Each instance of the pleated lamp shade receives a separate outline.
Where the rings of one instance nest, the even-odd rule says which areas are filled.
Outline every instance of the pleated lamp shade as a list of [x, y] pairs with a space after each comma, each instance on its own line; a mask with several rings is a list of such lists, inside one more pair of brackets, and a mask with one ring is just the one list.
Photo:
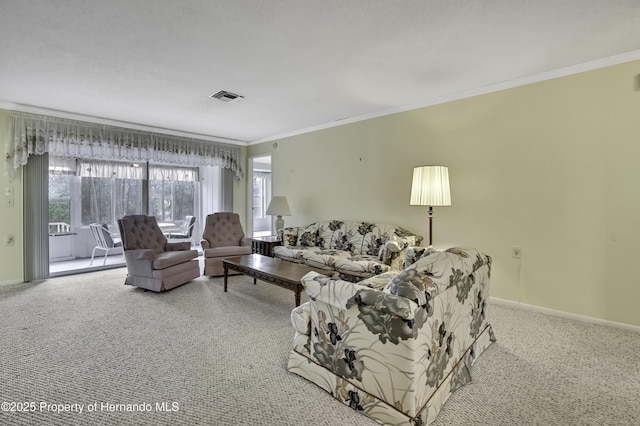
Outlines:
[[451, 206], [451, 200], [448, 171], [448, 167], [444, 166], [420, 166], [414, 168], [411, 192], [410, 205], [429, 206]]

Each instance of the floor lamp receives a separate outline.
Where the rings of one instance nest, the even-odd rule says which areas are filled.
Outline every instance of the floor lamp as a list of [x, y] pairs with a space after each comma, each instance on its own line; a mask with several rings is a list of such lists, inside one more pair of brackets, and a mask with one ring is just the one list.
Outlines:
[[433, 206], [451, 206], [451, 201], [448, 172], [447, 166], [419, 166], [414, 168], [411, 192], [410, 205], [429, 206], [429, 246], [432, 246], [432, 230]]

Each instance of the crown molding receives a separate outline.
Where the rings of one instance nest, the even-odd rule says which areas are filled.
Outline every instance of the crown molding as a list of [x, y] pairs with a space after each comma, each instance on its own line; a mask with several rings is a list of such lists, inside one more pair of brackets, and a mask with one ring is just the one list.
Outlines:
[[249, 142], [248, 146], [272, 141], [352, 123], [436, 105], [472, 97], [554, 79], [638, 60], [640, 60], [640, 50], [633, 51], [562, 68], [480, 87], [433, 99], [422, 103], [407, 105], [373, 113], [344, 119], [287, 133], [267, 137]]

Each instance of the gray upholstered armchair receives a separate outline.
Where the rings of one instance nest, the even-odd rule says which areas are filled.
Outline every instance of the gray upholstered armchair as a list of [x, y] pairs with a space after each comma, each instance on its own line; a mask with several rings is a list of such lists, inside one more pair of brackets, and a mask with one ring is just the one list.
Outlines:
[[168, 242], [158, 225], [155, 216], [131, 215], [118, 220], [118, 224], [123, 245], [126, 264], [128, 271], [125, 284], [131, 285], [158, 292], [168, 290], [188, 282], [200, 276], [200, 269], [197, 250], [190, 250], [191, 242]]
[[[201, 246], [203, 250], [205, 263], [204, 270], [204, 276], [219, 276], [224, 274], [222, 262], [222, 258], [252, 254], [251, 240], [245, 237], [238, 214], [230, 212], [219, 212], [207, 216], [202, 238], [201, 242]], [[236, 274], [232, 270], [228, 274]]]

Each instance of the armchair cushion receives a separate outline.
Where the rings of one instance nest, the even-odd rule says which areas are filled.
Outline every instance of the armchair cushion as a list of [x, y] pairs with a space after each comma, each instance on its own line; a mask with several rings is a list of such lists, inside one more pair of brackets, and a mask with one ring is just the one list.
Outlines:
[[168, 251], [157, 254], [153, 262], [154, 269], [159, 270], [163, 270], [172, 266], [180, 264], [188, 261], [194, 259], [193, 254], [191, 250], [184, 250], [182, 251]]
[[230, 257], [235, 256], [239, 256], [247, 254], [251, 254], [251, 246], [228, 246], [226, 247], [217, 247], [204, 250], [204, 254], [205, 258]]

